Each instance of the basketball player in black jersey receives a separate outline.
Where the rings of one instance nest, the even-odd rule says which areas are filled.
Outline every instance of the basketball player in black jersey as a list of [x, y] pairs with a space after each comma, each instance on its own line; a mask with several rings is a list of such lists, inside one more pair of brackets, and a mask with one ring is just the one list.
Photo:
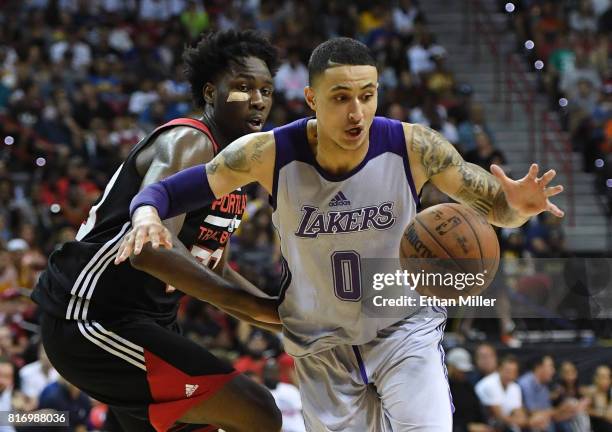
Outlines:
[[[230, 31], [207, 35], [193, 48], [186, 49], [184, 59], [195, 102], [205, 112], [200, 120], [178, 119], [161, 126], [137, 144], [112, 177], [81, 227], [75, 241], [66, 243], [50, 257], [48, 265], [32, 295], [42, 310], [41, 325], [42, 341], [51, 362], [66, 379], [96, 399], [109, 405], [125, 431], [165, 431], [170, 429], [212, 431], [218, 427], [228, 431], [280, 431], [280, 414], [269, 392], [176, 331], [176, 315], [179, 298], [185, 293], [215, 305], [236, 317], [271, 330], [280, 330], [275, 301], [250, 295], [257, 289], [225, 264], [230, 236], [238, 226], [246, 203], [244, 191], [237, 190], [206, 207], [168, 221], [167, 226], [179, 241], [172, 250], [151, 245], [133, 260], [117, 266], [112, 264], [122, 238], [130, 228], [129, 205], [131, 199], [141, 188], [188, 167], [207, 162], [223, 147], [243, 134], [260, 131], [269, 113], [272, 101], [272, 75], [277, 68], [276, 50], [265, 39], [251, 31], [239, 32]], [[168, 289], [169, 284], [179, 290]]]

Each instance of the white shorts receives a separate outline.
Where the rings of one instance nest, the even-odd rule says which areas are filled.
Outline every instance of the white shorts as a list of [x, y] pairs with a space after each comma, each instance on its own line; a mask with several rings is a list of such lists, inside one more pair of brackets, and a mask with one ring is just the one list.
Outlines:
[[379, 332], [377, 338], [367, 344], [358, 346], [344, 345], [302, 358], [296, 358], [296, 369], [299, 379], [306, 429], [310, 432], [448, 432], [452, 431], [452, 403], [444, 360], [444, 352], [441, 345], [446, 317], [444, 313], [434, 311], [409, 318]]

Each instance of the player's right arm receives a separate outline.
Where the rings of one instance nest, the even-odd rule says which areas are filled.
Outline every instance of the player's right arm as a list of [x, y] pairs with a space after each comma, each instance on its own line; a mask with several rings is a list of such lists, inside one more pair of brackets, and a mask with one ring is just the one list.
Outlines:
[[149, 242], [156, 248], [160, 245], [171, 248], [172, 240], [170, 231], [165, 228], [161, 221], [209, 205], [216, 199], [252, 182], [257, 182], [271, 194], [272, 189], [275, 154], [275, 144], [273, 132], [247, 134], [231, 143], [208, 163], [194, 166], [176, 173], [167, 178], [148, 185], [133, 198], [130, 208], [132, 223], [132, 231], [122, 240], [115, 263], [117, 264], [129, 258], [132, 254], [137, 255], [141, 252], [143, 245]]

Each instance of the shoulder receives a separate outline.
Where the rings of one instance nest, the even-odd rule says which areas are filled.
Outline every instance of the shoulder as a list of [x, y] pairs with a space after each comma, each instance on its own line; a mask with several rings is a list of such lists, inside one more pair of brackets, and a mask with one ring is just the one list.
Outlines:
[[531, 386], [534, 382], [534, 377], [532, 373], [531, 372], [527, 372], [518, 378], [517, 383], [522, 387], [527, 386]]
[[490, 388], [495, 387], [501, 387], [501, 382], [497, 373], [493, 373], [481, 379], [477, 385], [481, 385], [482, 387], [486, 387]]
[[138, 153], [136, 160], [136, 166], [139, 174], [143, 177], [147, 174], [150, 168], [155, 164], [167, 165], [177, 170], [198, 164], [209, 162], [216, 155], [216, 150], [215, 145], [209, 136], [204, 132], [189, 126], [178, 125], [163, 129], [151, 138], [151, 143]]
[[58, 381], [49, 384], [43, 389], [39, 397], [41, 404], [43, 400], [52, 400], [56, 398], [61, 396], [61, 391], [60, 393], [61, 387]]
[[507, 393], [509, 396], [514, 398], [518, 400], [522, 400], [522, 395], [523, 393], [520, 386], [517, 383], [513, 382], [508, 385]]
[[154, 138], [154, 145], [159, 149], [163, 149], [173, 153], [176, 153], [187, 150], [195, 151], [210, 155], [209, 160], [213, 158], [216, 151], [216, 145], [207, 134], [193, 127], [187, 126], [175, 126], [168, 129], [161, 131], [158, 136]]
[[20, 378], [21, 377], [28, 377], [33, 374], [37, 373], [40, 369], [41, 365], [39, 361], [37, 361], [28, 364], [22, 367], [19, 371]]

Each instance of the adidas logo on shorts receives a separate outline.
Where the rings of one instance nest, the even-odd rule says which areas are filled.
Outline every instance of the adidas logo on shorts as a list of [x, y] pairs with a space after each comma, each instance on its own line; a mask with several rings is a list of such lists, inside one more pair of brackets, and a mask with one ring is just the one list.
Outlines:
[[345, 206], [349, 206], [352, 204], [351, 203], [343, 193], [342, 191], [339, 191], [329, 203], [329, 207]]
[[199, 385], [195, 384], [197, 385], [186, 384], [185, 387], [185, 393], [186, 397], [191, 397], [199, 387]]

